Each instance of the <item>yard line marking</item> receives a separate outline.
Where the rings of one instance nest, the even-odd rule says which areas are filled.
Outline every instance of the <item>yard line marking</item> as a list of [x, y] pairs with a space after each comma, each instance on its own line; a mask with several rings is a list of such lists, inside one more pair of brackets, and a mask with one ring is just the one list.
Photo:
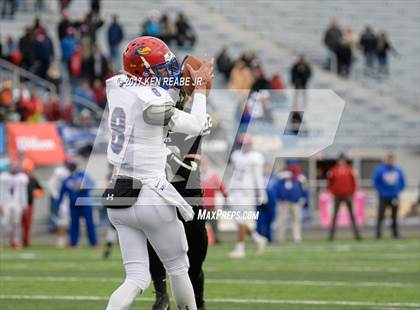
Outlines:
[[[215, 298], [213, 299], [206, 299], [207, 302], [212, 303], [225, 303], [246, 304], [287, 304], [310, 305], [328, 305], [351, 306], [391, 307], [395, 307], [416, 308], [420, 307], [420, 303], [382, 303], [358, 301], [337, 301], [315, 300], [291, 300], [269, 299], [246, 299], [224, 298]], [[104, 301], [110, 298], [107, 296], [64, 296], [60, 295], [56, 296], [44, 295], [0, 295], [0, 299], [8, 299], [19, 300], [23, 299], [30, 300], [66, 300], [70, 301], [74, 300], [81, 301]], [[135, 300], [144, 301], [154, 301], [154, 298], [146, 297], [140, 297]]]
[[[221, 284], [244, 284], [267, 285], [285, 285], [318, 286], [352, 286], [375, 287], [416, 287], [416, 283], [388, 282], [356, 281], [324, 281], [302, 280], [272, 280], [250, 279], [218, 279], [210, 278], [205, 280], [206, 283]], [[85, 277], [47, 276], [43, 277], [37, 276], [32, 277], [22, 276], [0, 276], [0, 280], [7, 281], [32, 281], [59, 282], [81, 282], [85, 281], [94, 282], [108, 282], [112, 281], [119, 282], [123, 280], [123, 278], [111, 277]]]

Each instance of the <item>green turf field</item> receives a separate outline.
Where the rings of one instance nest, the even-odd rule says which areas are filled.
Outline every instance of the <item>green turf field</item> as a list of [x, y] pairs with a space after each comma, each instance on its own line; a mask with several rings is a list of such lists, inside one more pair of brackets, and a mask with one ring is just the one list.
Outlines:
[[[291, 244], [271, 246], [262, 258], [255, 255], [251, 244], [247, 245], [248, 257], [242, 260], [229, 260], [226, 255], [233, 245], [229, 242], [219, 246], [209, 248], [208, 257], [205, 264], [206, 276], [206, 296], [208, 309], [262, 309], [266, 310], [283, 309], [420, 309], [420, 248], [419, 239], [413, 239], [373, 241], [368, 239], [361, 242], [349, 240], [339, 240], [335, 242], [309, 240], [298, 246]], [[83, 247], [75, 250], [58, 250], [52, 247], [34, 245], [32, 249], [16, 252], [6, 249], [0, 252], [0, 309], [5, 310], [35, 309], [39, 310], [58, 309], [105, 309], [108, 297], [121, 282], [124, 276], [119, 251], [116, 247], [112, 257], [108, 262], [101, 259], [101, 251]], [[151, 309], [153, 290], [150, 286], [145, 294], [136, 301], [131, 309]]]

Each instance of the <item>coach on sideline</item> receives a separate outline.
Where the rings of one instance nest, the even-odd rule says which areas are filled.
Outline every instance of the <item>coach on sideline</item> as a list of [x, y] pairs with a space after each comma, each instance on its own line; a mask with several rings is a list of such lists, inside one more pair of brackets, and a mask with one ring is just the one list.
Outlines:
[[385, 216], [385, 212], [388, 205], [391, 209], [392, 219], [392, 223], [391, 227], [393, 235], [393, 238], [397, 239], [400, 237], [398, 229], [397, 219], [399, 202], [398, 203], [399, 194], [405, 187], [405, 178], [402, 169], [398, 167], [394, 164], [395, 160], [395, 155], [392, 153], [388, 153], [384, 163], [378, 166], [373, 175], [373, 180], [374, 186], [379, 195], [379, 203], [376, 233], [376, 239], [381, 239], [382, 235], [382, 222]]

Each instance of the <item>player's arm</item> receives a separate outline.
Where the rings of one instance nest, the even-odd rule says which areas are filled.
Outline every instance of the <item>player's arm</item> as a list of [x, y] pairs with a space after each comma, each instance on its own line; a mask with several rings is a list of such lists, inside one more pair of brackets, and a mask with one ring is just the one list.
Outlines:
[[207, 118], [206, 117], [206, 95], [196, 92], [193, 98], [193, 102], [191, 112], [187, 113], [176, 108], [174, 103], [171, 98], [162, 99], [160, 98], [151, 102], [148, 102], [143, 111], [143, 119], [147, 124], [155, 126], [167, 126], [174, 132], [182, 133], [195, 136], [199, 136], [205, 128]]
[[59, 195], [54, 207], [58, 210], [59, 209], [65, 194], [66, 194], [67, 190], [66, 184], [66, 180], [64, 180], [61, 187]]

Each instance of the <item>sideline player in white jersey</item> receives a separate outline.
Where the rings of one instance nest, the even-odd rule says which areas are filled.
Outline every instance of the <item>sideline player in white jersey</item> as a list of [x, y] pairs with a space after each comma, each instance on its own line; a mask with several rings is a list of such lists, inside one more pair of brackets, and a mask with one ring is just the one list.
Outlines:
[[[169, 274], [173, 296], [179, 309], [197, 310], [192, 286], [188, 274], [189, 263], [187, 255], [188, 247], [183, 225], [177, 217], [176, 207], [186, 221], [192, 220], [194, 213], [191, 207], [167, 180], [165, 175], [166, 155], [164, 140], [167, 130], [198, 136], [206, 126], [206, 85], [213, 77], [213, 62], [204, 61], [198, 71], [186, 64], [193, 80], [202, 82], [195, 85], [191, 112], [187, 113], [175, 108], [175, 104], [168, 91], [171, 87], [170, 83], [162, 82], [165, 77], [178, 79], [181, 75], [181, 69], [176, 58], [163, 41], [153, 37], [139, 37], [128, 44], [123, 55], [124, 69], [127, 75], [118, 75], [107, 80], [106, 84], [109, 113], [109, 125], [112, 136], [109, 143], [107, 153], [109, 162], [115, 166], [111, 185], [104, 193], [104, 204], [108, 209], [108, 217], [117, 230], [126, 276], [125, 282], [111, 295], [107, 310], [128, 309], [136, 296], [147, 288], [150, 282], [147, 240], [152, 245]], [[131, 78], [140, 79], [140, 83], [133, 83]]]
[[21, 171], [17, 163], [13, 162], [10, 167], [10, 171], [5, 171], [0, 174], [0, 247], [2, 247], [5, 233], [9, 229], [11, 246], [15, 249], [20, 249], [21, 233], [21, 217], [24, 209], [28, 203], [27, 198], [28, 184], [29, 180], [27, 175]]
[[241, 258], [245, 257], [245, 239], [247, 235], [251, 236], [257, 246], [257, 254], [263, 254], [267, 241], [265, 237], [258, 234], [251, 226], [251, 222], [245, 218], [250, 211], [256, 211], [256, 206], [267, 203], [267, 198], [265, 189], [263, 168], [264, 162], [264, 158], [262, 154], [257, 151], [252, 149], [252, 137], [245, 135], [240, 136], [241, 149], [233, 152], [231, 156], [231, 163], [233, 167], [233, 174], [230, 182], [229, 199], [229, 205], [232, 211], [235, 211], [239, 214], [235, 218], [238, 228], [238, 240], [233, 251], [229, 253], [229, 257], [234, 258]]

